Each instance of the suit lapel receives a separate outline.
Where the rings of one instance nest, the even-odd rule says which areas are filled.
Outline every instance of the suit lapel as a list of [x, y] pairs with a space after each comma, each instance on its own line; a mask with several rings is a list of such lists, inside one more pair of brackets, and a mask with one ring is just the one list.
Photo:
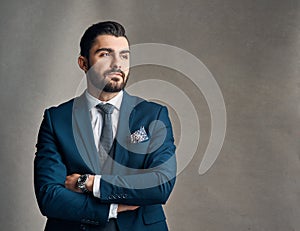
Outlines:
[[116, 137], [117, 140], [115, 150], [115, 160], [119, 163], [126, 163], [128, 156], [128, 147], [131, 133], [130, 129], [131, 129], [135, 112], [135, 106], [141, 101], [143, 101], [141, 99], [137, 97], [131, 96], [124, 91], [120, 112], [118, 127]]
[[86, 98], [84, 94], [74, 99], [74, 102], [72, 114], [72, 121], [73, 133], [76, 145], [79, 152], [82, 158], [89, 168], [96, 174], [100, 174], [100, 159], [95, 145], [93, 133], [91, 124], [90, 119], [89, 111], [87, 105]]

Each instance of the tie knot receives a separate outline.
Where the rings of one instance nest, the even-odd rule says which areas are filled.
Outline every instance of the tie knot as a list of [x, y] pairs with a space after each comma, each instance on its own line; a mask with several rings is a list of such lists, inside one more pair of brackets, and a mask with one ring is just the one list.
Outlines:
[[112, 114], [113, 110], [114, 110], [114, 106], [112, 104], [106, 103], [108, 104], [99, 104], [95, 107], [99, 109], [104, 113], [107, 114]]

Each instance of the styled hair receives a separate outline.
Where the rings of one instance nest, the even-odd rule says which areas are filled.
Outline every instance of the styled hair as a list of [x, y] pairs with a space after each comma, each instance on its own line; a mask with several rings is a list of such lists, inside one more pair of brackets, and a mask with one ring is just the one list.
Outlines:
[[116, 22], [112, 21], [103, 21], [105, 22], [100, 22], [89, 27], [84, 33], [81, 39], [80, 44], [80, 55], [85, 56], [83, 57], [89, 58], [89, 52], [97, 36], [102, 35], [112, 35], [116, 37], [125, 37], [129, 43], [127, 36], [125, 35], [125, 31], [124, 27], [120, 24]]

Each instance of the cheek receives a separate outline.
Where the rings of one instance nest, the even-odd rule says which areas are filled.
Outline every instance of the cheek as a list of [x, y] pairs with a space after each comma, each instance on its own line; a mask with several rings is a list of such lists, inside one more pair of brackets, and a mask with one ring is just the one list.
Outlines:
[[102, 73], [109, 69], [110, 63], [108, 60], [98, 60], [92, 67], [96, 72], [101, 73]]
[[124, 71], [127, 72], [129, 71], [130, 64], [129, 60], [124, 61], [122, 62], [122, 66]]

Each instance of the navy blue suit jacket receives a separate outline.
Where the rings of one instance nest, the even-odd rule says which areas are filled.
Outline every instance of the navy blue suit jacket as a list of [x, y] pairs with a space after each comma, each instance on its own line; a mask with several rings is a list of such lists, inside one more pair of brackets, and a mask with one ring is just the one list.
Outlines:
[[[34, 180], [36, 197], [42, 214], [48, 218], [45, 230], [55, 231], [96, 230], [107, 224], [110, 203], [134, 205], [140, 206], [137, 210], [119, 213], [117, 220], [120, 231], [128, 230], [133, 231], [168, 230], [162, 206], [167, 200], [174, 186], [176, 173], [175, 147], [171, 125], [166, 107], [131, 96], [124, 92], [121, 108], [113, 160], [104, 166], [109, 166], [106, 171], [99, 172], [98, 157], [93, 137], [88, 108], [83, 95], [58, 106], [45, 110], [44, 116], [38, 136], [37, 149], [34, 165]], [[102, 175], [100, 187], [100, 198], [96, 198], [91, 194], [84, 194], [73, 192], [65, 188], [65, 183], [66, 176], [75, 173], [83, 174], [87, 173]], [[146, 129], [149, 139], [141, 143], [130, 143], [130, 134], [142, 127]]]

